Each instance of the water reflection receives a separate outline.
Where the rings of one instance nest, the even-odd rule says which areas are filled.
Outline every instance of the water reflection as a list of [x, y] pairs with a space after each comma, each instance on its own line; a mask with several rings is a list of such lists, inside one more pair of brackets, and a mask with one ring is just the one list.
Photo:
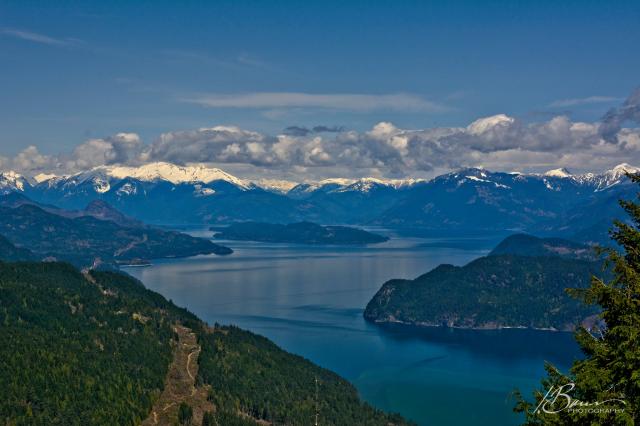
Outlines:
[[434, 327], [420, 327], [402, 326], [391, 324], [375, 325], [386, 338], [394, 341], [417, 340], [457, 347], [473, 353], [475, 356], [501, 360], [507, 362], [518, 359], [519, 361], [529, 359], [534, 360], [543, 359], [563, 367], [567, 366], [572, 359], [582, 357], [578, 346], [569, 333], [521, 329], [481, 330], [471, 330]]
[[[440, 236], [436, 238], [395, 238], [383, 244], [364, 247], [314, 247], [299, 245], [240, 242], [220, 242], [236, 250], [231, 256], [202, 256], [186, 259], [161, 261], [147, 268], [129, 268], [128, 272], [140, 279], [150, 288], [186, 307], [208, 322], [231, 323], [264, 335], [285, 349], [305, 357], [340, 374], [354, 383], [364, 398], [382, 409], [399, 412], [423, 425], [481, 425], [514, 424], [519, 420], [512, 413], [509, 395], [516, 386], [526, 393], [538, 385], [545, 359], [564, 369], [579, 354], [571, 334], [515, 330], [481, 331], [380, 326], [365, 322], [362, 316], [363, 308], [384, 282], [392, 278], [415, 278], [441, 263], [461, 265], [488, 252], [497, 239], [482, 237], [447, 239]], [[211, 235], [210, 231], [192, 230], [202, 236]]]

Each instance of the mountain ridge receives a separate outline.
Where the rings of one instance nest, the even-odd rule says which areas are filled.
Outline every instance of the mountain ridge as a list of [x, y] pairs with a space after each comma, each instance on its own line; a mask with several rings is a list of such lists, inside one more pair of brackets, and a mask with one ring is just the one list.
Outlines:
[[316, 181], [297, 182], [289, 180], [269, 179], [258, 179], [254, 180], [239, 178], [218, 168], [208, 167], [202, 164], [183, 166], [166, 162], [154, 162], [138, 166], [100, 166], [80, 172], [68, 175], [40, 174], [30, 179], [13, 170], [8, 170], [0, 173], [0, 190], [7, 188], [22, 190], [25, 183], [34, 186], [45, 184], [51, 184], [57, 181], [69, 181], [73, 180], [81, 183], [95, 179], [96, 181], [110, 178], [120, 180], [131, 178], [146, 182], [162, 180], [175, 184], [188, 183], [209, 183], [219, 180], [227, 181], [245, 189], [253, 188], [272, 189], [279, 192], [287, 192], [300, 185], [308, 185], [315, 188], [320, 188], [326, 185], [337, 185], [344, 188], [357, 184], [373, 183], [397, 188], [408, 187], [418, 184], [432, 181], [451, 174], [459, 174], [467, 170], [478, 170], [488, 173], [511, 173], [526, 176], [548, 177], [575, 180], [579, 182], [586, 182], [604, 178], [611, 184], [618, 183], [625, 172], [636, 173], [640, 168], [624, 163], [619, 164], [601, 173], [588, 172], [575, 175], [571, 173], [564, 167], [553, 169], [543, 173], [530, 173], [489, 171], [482, 168], [463, 168], [445, 173], [429, 179], [417, 178], [390, 179], [375, 177], [347, 178], [327, 178]]
[[[571, 237], [580, 235], [587, 241], [603, 241], [607, 229], [594, 225], [625, 216], [616, 203], [603, 209], [604, 203], [609, 206], [611, 197], [629, 199], [636, 194], [625, 173], [640, 170], [623, 163], [604, 173], [573, 175], [565, 170], [554, 170], [546, 174], [533, 174], [494, 172], [480, 168], [468, 168], [444, 174], [429, 180], [414, 179], [392, 180], [373, 178], [351, 179], [337, 178], [295, 185], [290, 181], [270, 181], [254, 182], [237, 178], [217, 169], [175, 166], [164, 163], [152, 163], [141, 168], [112, 167], [109, 172], [103, 167], [96, 172], [53, 178], [33, 184], [12, 172], [0, 176], [1, 192], [21, 193], [41, 203], [71, 210], [82, 210], [92, 201], [103, 200], [128, 216], [147, 223], [212, 225], [248, 221], [276, 223], [310, 222], [436, 230], [460, 230], [488, 232], [506, 230]], [[589, 207], [590, 215], [574, 221], [585, 207]]]

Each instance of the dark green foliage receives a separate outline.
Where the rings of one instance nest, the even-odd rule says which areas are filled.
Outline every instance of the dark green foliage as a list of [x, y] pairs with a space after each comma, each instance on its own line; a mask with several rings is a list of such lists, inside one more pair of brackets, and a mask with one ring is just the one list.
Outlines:
[[[349, 383], [334, 373], [316, 366], [304, 358], [287, 353], [265, 338], [235, 327], [217, 327], [212, 332], [202, 333], [200, 343], [202, 347], [199, 375], [201, 380], [212, 385], [211, 400], [220, 411], [228, 413], [243, 413], [253, 418], [267, 420], [275, 424], [306, 425], [312, 424], [316, 410], [316, 378], [318, 381], [318, 395], [319, 417], [322, 425], [369, 425], [408, 424], [399, 416], [387, 415], [360, 401], [356, 389]], [[236, 424], [242, 425], [251, 423], [241, 422]]]
[[[211, 415], [211, 421], [210, 425], [221, 426], [260, 426], [260, 423], [244, 415], [231, 412], [227, 411], [221, 411]], [[206, 426], [204, 422], [203, 420], [203, 426]]]
[[93, 265], [95, 258], [107, 263], [128, 263], [143, 262], [154, 258], [188, 256], [207, 253], [226, 254], [232, 253], [230, 249], [217, 245], [206, 239], [196, 238], [180, 233], [152, 228], [136, 227], [125, 227], [108, 220], [100, 220], [90, 216], [70, 218], [48, 212], [35, 205], [24, 204], [14, 208], [0, 207], [0, 234], [5, 236], [15, 244], [30, 250], [40, 258], [50, 257], [71, 262], [78, 266]]
[[596, 260], [596, 255], [595, 251], [591, 246], [560, 238], [540, 238], [525, 234], [516, 234], [506, 238], [495, 247], [490, 254], [491, 256], [508, 254], [522, 256], [541, 257], [556, 256], [575, 259]]
[[323, 226], [309, 222], [292, 223], [287, 225], [256, 222], [243, 222], [231, 225], [215, 235], [217, 239], [242, 240], [270, 242], [310, 244], [369, 244], [387, 241], [386, 237], [355, 228], [342, 226]]
[[475, 328], [524, 327], [570, 330], [587, 317], [595, 313], [596, 309], [585, 306], [567, 295], [564, 289], [568, 287], [587, 288], [591, 275], [601, 273], [601, 264], [593, 262], [555, 257], [540, 257], [500, 255], [479, 258], [463, 267], [441, 265], [414, 280], [391, 280], [384, 284], [367, 306], [364, 315], [366, 319], [378, 322], [401, 322], [421, 325]]
[[190, 425], [192, 420], [193, 414], [193, 410], [191, 406], [184, 402], [181, 402], [178, 409], [178, 421], [180, 425]]
[[213, 412], [208, 411], [203, 413], [202, 426], [216, 426], [217, 423]]
[[[160, 394], [172, 355], [171, 342], [175, 337], [171, 324], [180, 323], [194, 330], [202, 347], [198, 380], [212, 385], [211, 399], [219, 410], [207, 416], [209, 424], [232, 426], [257, 425], [253, 419], [272, 419], [276, 424], [309, 425], [315, 412], [315, 378], [319, 380], [319, 405], [322, 425], [370, 425], [407, 424], [399, 416], [387, 415], [361, 402], [354, 387], [333, 373], [316, 366], [304, 359], [281, 350], [267, 339], [233, 327], [210, 328], [189, 312], [175, 306], [160, 295], [148, 290], [139, 282], [123, 274], [114, 272], [93, 272], [85, 276], [70, 265], [59, 263], [0, 263], [0, 424], [21, 425], [134, 425], [147, 417], [155, 399]], [[190, 406], [180, 410], [184, 424], [189, 418]]]
[[[630, 224], [617, 221], [611, 235], [624, 252], [620, 253], [612, 249], [607, 249], [608, 259], [613, 266], [614, 277], [608, 283], [594, 276], [588, 289], [569, 289], [570, 293], [588, 305], [598, 306], [601, 310], [600, 316], [605, 324], [590, 331], [580, 328], [576, 333], [576, 338], [586, 358], [574, 362], [569, 374], [563, 374], [550, 365], [545, 366], [549, 375], [542, 381], [543, 388], [534, 393], [535, 403], [526, 402], [519, 393], [516, 411], [526, 413], [525, 425], [631, 425], [640, 423], [640, 204], [621, 200], [621, 205], [631, 218]], [[573, 411], [565, 409], [567, 400], [563, 397], [555, 404], [549, 404], [548, 411], [560, 411], [551, 413], [535, 409], [538, 405], [548, 399], [545, 395], [549, 389], [565, 385], [571, 383], [576, 387], [569, 392], [571, 398], [589, 403], [612, 401], [596, 407], [592, 405], [586, 408], [604, 408], [610, 410], [591, 410]], [[630, 176], [634, 182], [640, 183], [640, 175]]]
[[19, 261], [34, 260], [35, 258], [33, 254], [29, 250], [22, 248], [17, 247], [4, 237], [0, 235], [0, 261]]
[[0, 390], [0, 422], [29, 425], [91, 425], [135, 424], [146, 417], [151, 407], [154, 396], [160, 393], [171, 356], [170, 340], [173, 334], [169, 323], [183, 318], [181, 310], [167, 311], [171, 306], [160, 296], [148, 291], [139, 283], [123, 275], [111, 273], [92, 273], [91, 282], [70, 265], [57, 263], [30, 263], [0, 264]]

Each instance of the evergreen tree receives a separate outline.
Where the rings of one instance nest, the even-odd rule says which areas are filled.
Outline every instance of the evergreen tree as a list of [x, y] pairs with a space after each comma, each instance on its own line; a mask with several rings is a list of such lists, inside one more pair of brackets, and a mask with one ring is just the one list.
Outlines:
[[[621, 200], [620, 204], [631, 218], [630, 222], [615, 221], [611, 236], [623, 250], [622, 254], [614, 249], [602, 249], [615, 276], [609, 283], [594, 277], [589, 288], [581, 290], [569, 289], [569, 293], [587, 304], [600, 306], [601, 323], [588, 330], [581, 327], [576, 333], [576, 338], [586, 358], [574, 362], [569, 375], [562, 374], [550, 364], [545, 365], [548, 375], [542, 382], [544, 388], [535, 392], [535, 403], [526, 402], [518, 392], [518, 402], [514, 411], [525, 413], [525, 425], [632, 425], [640, 422], [640, 203]], [[628, 176], [635, 183], [640, 183], [640, 174]]]
[[216, 425], [215, 417], [214, 416], [212, 412], [208, 411], [203, 414], [202, 426], [212, 426]]
[[179, 406], [178, 415], [178, 421], [180, 425], [190, 425], [193, 415], [193, 410], [191, 406], [184, 402], [181, 402]]

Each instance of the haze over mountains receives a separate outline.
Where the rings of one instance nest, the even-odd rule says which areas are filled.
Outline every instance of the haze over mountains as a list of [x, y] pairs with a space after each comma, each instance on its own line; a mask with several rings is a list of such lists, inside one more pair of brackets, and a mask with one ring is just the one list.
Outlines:
[[250, 181], [233, 176], [219, 169], [200, 166], [179, 166], [167, 163], [150, 163], [139, 167], [102, 166], [77, 174], [59, 177], [47, 175], [27, 178], [9, 170], [0, 174], [0, 193], [19, 192], [37, 201], [68, 209], [83, 210], [91, 201], [104, 200], [125, 214], [146, 222], [184, 224], [190, 223], [211, 224], [250, 220], [278, 223], [288, 223], [307, 220], [327, 224], [361, 224], [403, 228], [409, 227], [436, 230], [513, 230], [569, 236], [581, 235], [580, 240], [598, 240], [614, 218], [622, 214], [615, 200], [635, 196], [635, 190], [624, 174], [640, 170], [625, 163], [605, 172], [574, 175], [564, 169], [551, 170], [543, 174], [495, 172], [473, 167], [445, 174], [430, 180], [417, 179], [391, 180], [373, 178], [353, 179], [328, 179], [317, 182], [296, 183], [287, 181]]

